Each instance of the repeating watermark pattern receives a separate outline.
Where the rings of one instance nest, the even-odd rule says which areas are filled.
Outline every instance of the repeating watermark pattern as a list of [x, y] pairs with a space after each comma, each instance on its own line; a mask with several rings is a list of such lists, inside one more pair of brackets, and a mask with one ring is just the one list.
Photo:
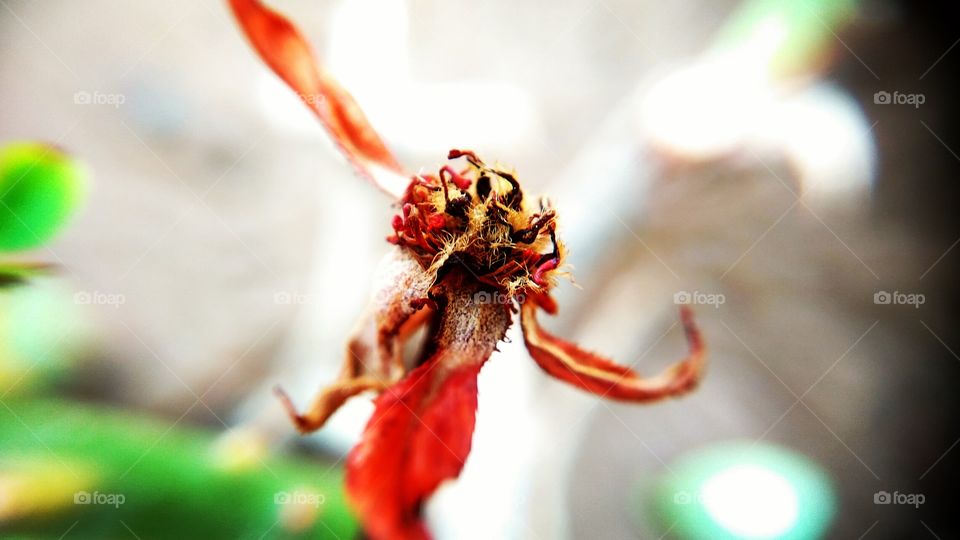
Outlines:
[[879, 291], [874, 294], [874, 303], [878, 305], [912, 305], [917, 309], [925, 303], [925, 295], [918, 293], [906, 293], [898, 291], [889, 292], [887, 291]]
[[497, 291], [493, 292], [483, 291], [473, 294], [473, 304], [509, 304], [514, 300], [522, 304], [525, 300], [525, 296], [522, 294], [518, 294], [513, 296]]
[[124, 494], [118, 493], [102, 493], [96, 490], [92, 493], [85, 491], [78, 491], [74, 493], [74, 504], [79, 505], [102, 505], [113, 506], [116, 508], [125, 503], [126, 498]]
[[301, 305], [311, 303], [311, 295], [286, 291], [282, 291], [274, 294], [273, 297], [273, 303], [281, 305]]
[[878, 105], [911, 105], [918, 108], [925, 103], [925, 94], [919, 93], [901, 93], [898, 91], [890, 92], [881, 90], [874, 94], [874, 103]]
[[75, 105], [100, 105], [111, 106], [118, 108], [125, 103], [126, 99], [125, 94], [119, 93], [107, 93], [96, 91], [91, 92], [83, 90], [74, 93], [73, 100]]
[[118, 307], [126, 303], [126, 298], [123, 294], [113, 293], [107, 293], [99, 291], [77, 291], [73, 297], [74, 303], [80, 305], [100, 305]]
[[294, 491], [292, 492], [282, 491], [274, 494], [274, 503], [278, 505], [301, 505], [319, 507], [325, 503], [325, 495], [307, 491]]
[[706, 293], [698, 291], [677, 291], [673, 297], [674, 303], [680, 305], [711, 305], [718, 309], [725, 302], [725, 296], [721, 293]]
[[892, 493], [885, 491], [879, 491], [874, 494], [874, 504], [881, 505], [910, 505], [919, 508], [925, 501], [925, 494], [903, 493], [896, 491]]

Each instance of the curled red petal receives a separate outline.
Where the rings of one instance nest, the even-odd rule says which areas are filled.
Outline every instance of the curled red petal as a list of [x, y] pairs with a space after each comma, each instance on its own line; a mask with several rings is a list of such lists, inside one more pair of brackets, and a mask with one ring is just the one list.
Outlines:
[[477, 377], [481, 368], [504, 335], [511, 322], [509, 310], [502, 305], [474, 302], [474, 295], [481, 289], [454, 270], [430, 291], [442, 312], [430, 357], [402, 380], [382, 393], [375, 402], [375, 409], [361, 440], [348, 456], [346, 468], [346, 488], [351, 503], [363, 522], [366, 531], [374, 540], [415, 539], [430, 538], [420, 515], [425, 502], [441, 483], [458, 476], [470, 451], [477, 407]]
[[542, 329], [536, 318], [536, 311], [539, 307], [535, 301], [526, 301], [522, 307], [521, 322], [526, 345], [531, 355], [541, 368], [554, 377], [603, 397], [625, 401], [644, 402], [680, 395], [693, 389], [699, 381], [703, 370], [706, 352], [700, 333], [693, 320], [692, 311], [685, 306], [681, 306], [681, 316], [690, 350], [687, 357], [669, 367], [657, 376], [646, 378], [639, 375], [631, 369], [602, 356], [583, 350], [576, 345], [557, 337]]
[[448, 371], [446, 367], [427, 363], [414, 370], [402, 381], [382, 394], [376, 401], [376, 407], [361, 441], [350, 453], [347, 463], [346, 487], [351, 501], [363, 522], [367, 533], [375, 540], [414, 539], [430, 538], [421, 518], [421, 509], [426, 500], [442, 482], [458, 476], [470, 451], [477, 404], [477, 377], [482, 363], [474, 363]]
[[234, 13], [249, 40], [266, 64], [289, 85], [316, 115], [347, 158], [360, 173], [390, 195], [400, 199], [409, 183], [409, 177], [375, 131], [354, 99], [327, 73], [320, 68], [307, 41], [295, 26], [283, 16], [256, 0], [228, 0]]

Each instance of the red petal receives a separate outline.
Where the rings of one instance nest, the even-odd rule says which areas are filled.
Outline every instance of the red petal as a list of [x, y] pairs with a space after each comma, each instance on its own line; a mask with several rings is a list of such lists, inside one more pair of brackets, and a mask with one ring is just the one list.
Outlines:
[[296, 27], [284, 17], [256, 0], [229, 0], [233, 11], [248, 38], [266, 64], [297, 93], [307, 106], [313, 110], [347, 158], [361, 174], [392, 196], [400, 198], [409, 183], [409, 177], [379, 137], [353, 98], [327, 73], [320, 68], [306, 40]]
[[685, 359], [672, 365], [655, 377], [643, 378], [631, 369], [599, 355], [583, 350], [574, 344], [557, 337], [542, 329], [536, 318], [536, 311], [539, 307], [535, 301], [528, 301], [522, 306], [521, 321], [526, 344], [534, 360], [550, 375], [590, 392], [614, 399], [639, 402], [651, 401], [682, 394], [693, 389], [699, 381], [705, 359], [705, 350], [699, 330], [694, 323], [691, 311], [685, 306], [681, 308], [681, 315], [691, 352]]
[[510, 311], [504, 305], [474, 302], [474, 296], [480, 287], [455, 269], [430, 290], [442, 314], [432, 344], [433, 355], [377, 399], [374, 412], [359, 443], [348, 455], [346, 477], [347, 492], [368, 533], [374, 540], [419, 539], [430, 537], [420, 517], [423, 504], [442, 482], [458, 476], [470, 451], [477, 404], [477, 375], [511, 323]]
[[348, 457], [346, 483], [349, 496], [364, 523], [367, 533], [374, 539], [422, 539], [430, 537], [420, 517], [421, 507], [441, 482], [458, 476], [470, 451], [477, 404], [477, 376], [483, 363], [472, 363], [447, 371], [448, 367], [432, 361], [415, 369], [402, 381], [382, 394], [376, 401], [376, 408], [360, 443], [353, 449]]

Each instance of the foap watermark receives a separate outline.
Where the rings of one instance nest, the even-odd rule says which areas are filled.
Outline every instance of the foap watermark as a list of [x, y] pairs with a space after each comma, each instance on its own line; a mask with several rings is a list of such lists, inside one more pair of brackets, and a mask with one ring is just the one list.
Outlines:
[[721, 293], [708, 293], [697, 291], [677, 291], [673, 297], [674, 303], [680, 305], [711, 305], [718, 309], [725, 302], [725, 296]]
[[889, 292], [887, 291], [879, 291], [874, 294], [874, 303], [878, 305], [912, 305], [917, 309], [925, 303], [925, 295], [918, 293], [906, 293], [898, 291]]
[[274, 503], [278, 505], [301, 505], [319, 507], [325, 503], [325, 497], [323, 494], [307, 491], [282, 491], [274, 494]]
[[123, 294], [115, 293], [109, 293], [98, 291], [77, 291], [73, 297], [74, 303], [80, 305], [100, 305], [118, 307], [126, 303], [126, 299]]
[[673, 500], [674, 504], [681, 505], [688, 505], [698, 503], [696, 504], [702, 503], [702, 496], [700, 492], [693, 492], [682, 490], [674, 493]]
[[74, 493], [74, 504], [79, 505], [102, 505], [113, 506], [116, 508], [125, 503], [125, 495], [120, 493], [102, 493], [98, 491], [91, 492], [83, 491], [78, 491]]
[[125, 103], [126, 99], [125, 94], [119, 93], [107, 93], [96, 91], [91, 92], [83, 90], [74, 93], [73, 98], [74, 104], [79, 105], [100, 105], [111, 106], [118, 108]]
[[313, 107], [319, 106], [325, 101], [325, 97], [321, 94], [309, 93], [298, 93], [298, 97], [307, 105]]
[[286, 305], [301, 305], [311, 303], [311, 296], [306, 294], [285, 291], [281, 291], [273, 294], [273, 301], [275, 304]]
[[875, 93], [873, 98], [876, 105], [910, 105], [918, 108], [925, 103], [925, 95], [921, 93], [902, 93], [896, 90], [892, 93], [882, 90]]
[[473, 296], [473, 304], [509, 304], [514, 300], [522, 304], [526, 297], [523, 294], [511, 295], [497, 291], [492, 292], [484, 291], [478, 291]]
[[919, 508], [925, 501], [925, 494], [903, 493], [896, 491], [892, 493], [885, 491], [879, 491], [874, 494], [874, 504], [881, 505], [910, 505]]

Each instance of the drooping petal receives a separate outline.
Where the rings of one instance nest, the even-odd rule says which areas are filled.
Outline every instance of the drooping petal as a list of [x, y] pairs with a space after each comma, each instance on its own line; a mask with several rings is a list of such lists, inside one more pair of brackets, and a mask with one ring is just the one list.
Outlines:
[[425, 502], [441, 483], [458, 476], [470, 451], [477, 404], [477, 376], [482, 366], [505, 333], [511, 318], [504, 305], [474, 303], [472, 295], [478, 289], [458, 283], [448, 289], [449, 295], [440, 299], [442, 313], [431, 356], [396, 385], [384, 391], [375, 403], [375, 411], [366, 428], [361, 441], [351, 452], [347, 461], [346, 486], [351, 502], [363, 521], [367, 533], [375, 540], [416, 539], [430, 538], [420, 515]]
[[400, 199], [409, 182], [409, 177], [375, 131], [351, 95], [319, 66], [306, 39], [288, 19], [256, 0], [229, 0], [234, 13], [249, 40], [267, 65], [297, 93], [307, 106], [311, 108], [350, 162], [365, 176], [390, 195]]
[[680, 395], [693, 389], [699, 381], [703, 369], [706, 351], [699, 331], [693, 320], [692, 311], [685, 306], [681, 306], [681, 316], [690, 350], [686, 358], [670, 366], [657, 376], [647, 378], [642, 377], [631, 369], [602, 356], [584, 350], [574, 344], [552, 335], [540, 327], [535, 314], [539, 307], [536, 301], [526, 301], [522, 307], [521, 322], [526, 345], [531, 355], [541, 368], [554, 377], [603, 397], [625, 401], [644, 402]]
[[405, 380], [384, 392], [376, 401], [376, 408], [361, 442], [350, 454], [347, 464], [347, 491], [371, 538], [379, 540], [430, 538], [420, 516], [422, 504], [442, 481], [458, 476], [470, 451], [477, 403], [476, 381], [481, 363], [464, 366], [447, 374], [431, 362], [412, 371]]
[[399, 248], [394, 248], [380, 262], [377, 273], [379, 283], [366, 312], [357, 325], [349, 341], [340, 374], [337, 380], [323, 389], [304, 412], [299, 412], [287, 394], [278, 388], [276, 392], [288, 414], [299, 431], [307, 433], [320, 429], [325, 423], [349, 398], [367, 391], [381, 391], [402, 379], [406, 370], [402, 356], [404, 342], [418, 329], [431, 322], [435, 314], [432, 309], [416, 303], [426, 298], [437, 276], [424, 270], [412, 255]]

